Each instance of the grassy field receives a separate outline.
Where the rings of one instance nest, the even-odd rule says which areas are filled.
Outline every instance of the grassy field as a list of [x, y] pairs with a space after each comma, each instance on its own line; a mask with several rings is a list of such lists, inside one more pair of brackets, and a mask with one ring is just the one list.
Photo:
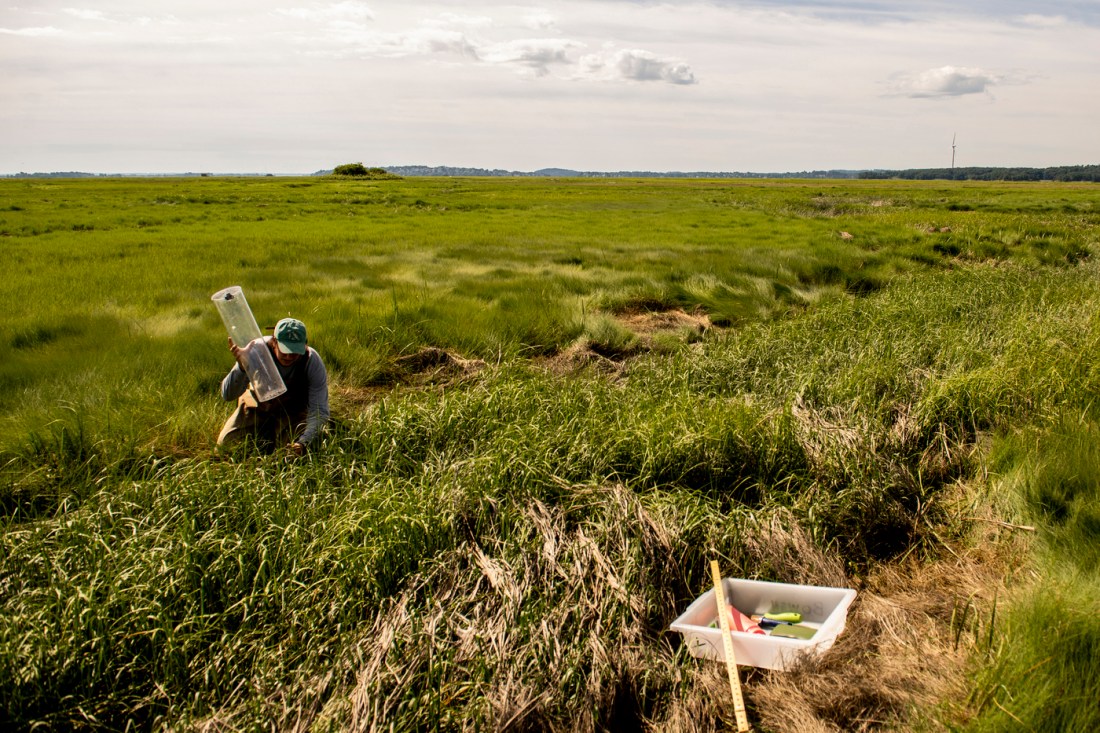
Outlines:
[[[666, 626], [708, 585], [707, 561], [719, 557], [727, 575], [858, 588], [847, 631], [830, 653], [787, 674], [743, 669], [750, 716], [759, 731], [1096, 729], [1099, 725], [1100, 588], [1100, 457], [1098, 265], [1100, 211], [1094, 185], [948, 183], [944, 182], [456, 179], [208, 179], [0, 180], [0, 242], [8, 263], [0, 338], [9, 346], [0, 370], [0, 722], [16, 728], [247, 730], [722, 730], [734, 720], [722, 666], [690, 659]], [[288, 314], [303, 319], [331, 371], [335, 424], [320, 447], [303, 460], [213, 451], [213, 438], [227, 413], [216, 386], [232, 363], [210, 294], [241, 284], [262, 327]]]

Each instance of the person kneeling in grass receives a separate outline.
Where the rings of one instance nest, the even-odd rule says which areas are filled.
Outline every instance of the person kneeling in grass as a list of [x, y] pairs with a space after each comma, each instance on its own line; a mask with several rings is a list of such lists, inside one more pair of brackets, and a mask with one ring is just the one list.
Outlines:
[[244, 368], [244, 352], [229, 338], [229, 347], [237, 363], [221, 382], [221, 397], [227, 401], [238, 400], [237, 409], [226, 422], [217, 439], [217, 446], [228, 446], [252, 435], [260, 445], [270, 448], [285, 440], [291, 452], [301, 456], [330, 418], [326, 368], [319, 354], [307, 344], [306, 326], [298, 319], [284, 318], [277, 323], [271, 336], [264, 339], [267, 346], [271, 349], [277, 369], [288, 391], [267, 402], [258, 402], [249, 387], [249, 380]]

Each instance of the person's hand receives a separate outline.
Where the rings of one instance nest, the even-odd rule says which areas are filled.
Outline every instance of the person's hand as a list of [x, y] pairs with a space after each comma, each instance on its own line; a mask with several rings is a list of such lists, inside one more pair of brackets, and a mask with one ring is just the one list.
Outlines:
[[244, 359], [244, 352], [236, 345], [231, 337], [227, 338], [229, 349], [242, 370], [245, 370], [246, 365]]

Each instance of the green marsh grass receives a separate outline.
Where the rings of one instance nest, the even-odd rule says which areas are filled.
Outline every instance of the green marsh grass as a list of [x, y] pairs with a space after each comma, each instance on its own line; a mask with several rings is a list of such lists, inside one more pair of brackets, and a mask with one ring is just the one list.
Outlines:
[[[153, 364], [181, 358], [180, 373], [219, 364], [218, 319], [205, 298], [228, 283], [242, 285], [263, 327], [292, 312], [313, 324], [314, 341], [355, 379], [369, 382], [385, 372], [384, 361], [429, 345], [485, 359], [555, 352], [592, 328], [586, 321], [603, 313], [676, 307], [707, 310], [717, 325], [728, 326], [803, 308], [830, 294], [871, 292], [902, 272], [994, 259], [1072, 264], [1090, 246], [1088, 223], [1096, 212], [1085, 187], [1057, 188], [1072, 210], [1048, 211], [1049, 187], [943, 186], [923, 183], [682, 181], [433, 179], [373, 181], [215, 179], [2, 181], [0, 228], [11, 269], [0, 303], [10, 315], [1, 335], [16, 347], [2, 369], [5, 444], [48, 418], [33, 406], [39, 393], [66, 376], [84, 373], [89, 358], [142, 375]], [[995, 252], [978, 251], [986, 240], [1001, 242]], [[192, 397], [191, 385], [168, 392]], [[956, 202], [969, 202], [966, 210], [949, 210]]]
[[975, 713], [965, 731], [1003, 730], [1011, 726], [1049, 730], [1090, 730], [1100, 725], [1100, 713], [1094, 703], [1100, 693], [1093, 669], [1100, 647], [1100, 522], [1098, 484], [1100, 463], [1095, 412], [1090, 404], [1084, 411], [1071, 410], [1046, 431], [1022, 430], [1005, 437], [994, 449], [992, 468], [1002, 476], [1007, 495], [1002, 499], [1020, 522], [1028, 522], [1037, 529], [1039, 549], [1033, 570], [1047, 579], [1037, 587], [1022, 589], [1000, 621], [1006, 628], [986, 657], [993, 662], [975, 668], [976, 681], [969, 700]]
[[1056, 578], [1044, 584], [1041, 591], [1019, 599], [1007, 613], [999, 614], [998, 623], [1006, 628], [996, 636], [995, 648], [979, 658], [992, 661], [974, 668], [975, 684], [969, 701], [975, 716], [961, 729], [975, 732], [1013, 730], [1083, 731], [1096, 729], [1100, 719], [1095, 703], [1100, 695], [1100, 685], [1094, 672], [1100, 648], [1100, 599], [1095, 591], [1097, 578], [1094, 574], [1087, 578]]
[[[947, 707], [948, 725], [999, 730], [1054, 703], [1064, 730], [1089, 719], [1092, 698], [1048, 693], [1094, 669], [1095, 554], [1078, 552], [1094, 533], [1096, 347], [1096, 217], [1091, 188], [859, 182], [420, 180], [1, 181], [0, 229], [16, 274], [0, 302], [7, 310], [0, 487], [0, 721], [12, 727], [283, 729], [595, 730], [637, 727], [715, 729], [731, 724], [717, 667], [690, 660], [666, 625], [708, 586], [707, 560], [718, 556], [727, 575], [826, 585], [856, 584], [877, 566], [938, 560], [967, 534], [950, 497], [974, 482], [1007, 521], [1033, 524], [1042, 549], [1033, 559], [1040, 581], [960, 622], [954, 643], [972, 649], [976, 675], [970, 698]], [[321, 446], [300, 462], [246, 452], [218, 457], [209, 444], [226, 413], [215, 389], [230, 361], [209, 293], [240, 283], [263, 326], [289, 312], [306, 320], [341, 395], [373, 390], [370, 400], [349, 400]], [[615, 316], [677, 308], [700, 309], [730, 326], [645, 354]], [[399, 360], [427, 345], [487, 362], [478, 375], [426, 389], [400, 388]], [[582, 340], [622, 360], [614, 370], [555, 373], [543, 360]], [[906, 727], [907, 697], [868, 694], [858, 715]], [[768, 675], [749, 671], [745, 691], [754, 717], [768, 710]], [[820, 721], [848, 715], [854, 704], [839, 691], [816, 702]], [[849, 669], [845, 683], [873, 686], [874, 670]]]

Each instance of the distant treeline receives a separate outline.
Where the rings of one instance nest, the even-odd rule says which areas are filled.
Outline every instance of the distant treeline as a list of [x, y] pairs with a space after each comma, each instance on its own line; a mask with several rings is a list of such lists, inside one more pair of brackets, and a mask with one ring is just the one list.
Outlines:
[[190, 172], [158, 173], [96, 173], [72, 171], [60, 171], [56, 172], [21, 172], [14, 174], [0, 175], [0, 178], [159, 178], [182, 177], [212, 177], [216, 176], [235, 177], [258, 177], [265, 176], [270, 177], [274, 175], [270, 173], [228, 173]]
[[[1085, 165], [1039, 168], [1011, 167], [988, 167], [938, 168], [895, 170], [823, 170], [765, 173], [736, 171], [732, 172], [708, 171], [681, 172], [677, 171], [580, 171], [558, 168], [547, 168], [529, 172], [465, 167], [412, 165], [414, 166], [389, 166], [377, 169], [398, 176], [534, 177], [637, 178], [785, 178], [808, 179], [876, 179], [1017, 181], [1100, 182], [1100, 165]], [[230, 176], [269, 176], [273, 174], [253, 173], [212, 174], [208, 173], [138, 174], [98, 174], [83, 172], [67, 172], [33, 173], [19, 172], [6, 178], [50, 178], [203, 176], [223, 175]], [[333, 169], [317, 171], [311, 175], [331, 175]]]
[[42, 172], [32, 173], [22, 172], [4, 177], [17, 178], [78, 178], [97, 177], [97, 174], [82, 172], [69, 171], [67, 172]]
[[[641, 170], [619, 171], [581, 171], [559, 168], [547, 168], [527, 172], [510, 170], [444, 166], [386, 166], [385, 171], [402, 176], [483, 176], [506, 177], [574, 177], [597, 178], [776, 178], [853, 179], [859, 177], [860, 170], [824, 170], [789, 172], [771, 172], [767, 173], [736, 171], [651, 171]], [[318, 171], [319, 175], [330, 171]]]
[[859, 172], [859, 178], [872, 179], [953, 180], [1016, 181], [1100, 182], [1100, 165], [1079, 165], [1041, 168], [1009, 167], [979, 167], [895, 170], [869, 170]]

